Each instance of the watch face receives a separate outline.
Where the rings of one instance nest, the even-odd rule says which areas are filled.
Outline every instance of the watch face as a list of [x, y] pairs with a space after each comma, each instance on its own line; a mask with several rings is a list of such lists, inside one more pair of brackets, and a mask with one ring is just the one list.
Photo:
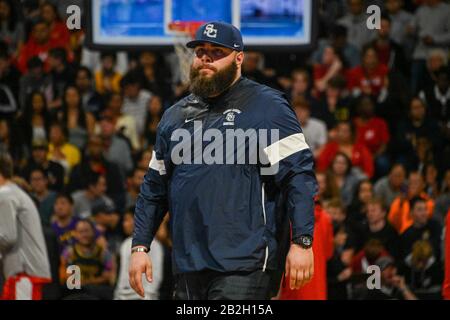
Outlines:
[[303, 244], [303, 245], [308, 247], [312, 245], [312, 239], [309, 237], [302, 237], [301, 240]]

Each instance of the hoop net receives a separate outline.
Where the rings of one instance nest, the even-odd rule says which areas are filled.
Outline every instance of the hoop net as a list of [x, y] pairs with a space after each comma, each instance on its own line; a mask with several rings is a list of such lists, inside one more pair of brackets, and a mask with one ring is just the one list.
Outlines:
[[200, 21], [173, 21], [168, 26], [169, 30], [173, 37], [175, 52], [177, 56], [180, 70], [180, 76], [182, 84], [186, 84], [189, 82], [189, 78], [190, 68], [192, 61], [194, 55], [192, 50], [186, 47], [186, 43], [195, 37], [195, 33], [197, 30], [204, 22]]

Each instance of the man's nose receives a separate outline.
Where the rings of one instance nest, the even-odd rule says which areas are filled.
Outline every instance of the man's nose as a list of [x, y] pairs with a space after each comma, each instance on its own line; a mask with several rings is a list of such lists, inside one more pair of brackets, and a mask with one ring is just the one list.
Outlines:
[[207, 53], [205, 52], [202, 57], [201, 60], [203, 64], [208, 63], [212, 63], [213, 61]]

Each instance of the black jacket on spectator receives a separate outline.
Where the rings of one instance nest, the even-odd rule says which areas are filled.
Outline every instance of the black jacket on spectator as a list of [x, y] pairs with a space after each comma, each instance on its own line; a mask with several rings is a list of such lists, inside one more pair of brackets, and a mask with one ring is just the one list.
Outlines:
[[374, 232], [371, 231], [367, 225], [359, 239], [362, 246], [370, 240], [372, 239], [376, 239], [380, 241], [391, 256], [397, 260], [400, 258], [400, 250], [399, 246], [400, 238], [398, 234], [394, 228], [386, 221], [386, 225], [380, 231]]
[[398, 161], [406, 164], [408, 169], [417, 169], [418, 159], [415, 151], [416, 144], [419, 138], [425, 138], [431, 142], [433, 150], [434, 159], [439, 159], [439, 153], [442, 149], [442, 137], [438, 134], [439, 130], [438, 122], [428, 116], [419, 127], [414, 126], [410, 119], [400, 122], [397, 127], [395, 141], [393, 141], [395, 148], [394, 152], [395, 152], [397, 158], [403, 158]]
[[[450, 120], [450, 88], [445, 95], [441, 93], [435, 85], [434, 86], [430, 86], [421, 92], [421, 96], [426, 102], [428, 106], [428, 109], [430, 116], [437, 120], [441, 123], [447, 124]], [[445, 103], [442, 102], [440, 98], [445, 98]]]
[[0, 84], [2, 84], [8, 87], [11, 91], [16, 101], [18, 101], [19, 93], [19, 83], [21, 75], [18, 69], [15, 67], [11, 65], [12, 66], [9, 66], [5, 73], [0, 76]]
[[437, 260], [440, 260], [441, 256], [441, 241], [442, 227], [439, 222], [432, 219], [430, 219], [426, 225], [422, 227], [418, 228], [413, 225], [406, 230], [400, 237], [401, 249], [401, 254], [404, 260], [410, 253], [412, 249], [415, 242], [419, 240], [429, 240], [433, 249], [433, 252]]
[[[107, 186], [106, 194], [113, 200], [119, 213], [123, 213], [125, 209], [126, 198], [125, 183], [120, 170], [117, 165], [104, 159], [103, 162], [103, 167], [96, 170], [97, 172], [105, 175]], [[86, 185], [86, 178], [94, 172], [91, 167], [89, 159], [86, 157], [81, 163], [74, 167], [70, 175], [69, 183], [67, 187], [68, 191], [71, 193], [77, 190], [85, 189]]]
[[21, 172], [22, 177], [28, 180], [32, 171], [37, 168], [41, 168], [44, 169], [48, 177], [49, 183], [48, 188], [57, 192], [63, 191], [64, 186], [64, 169], [61, 164], [50, 160], [48, 162], [48, 166], [43, 168], [42, 166], [34, 162], [32, 158], [31, 158], [27, 165], [23, 169]]

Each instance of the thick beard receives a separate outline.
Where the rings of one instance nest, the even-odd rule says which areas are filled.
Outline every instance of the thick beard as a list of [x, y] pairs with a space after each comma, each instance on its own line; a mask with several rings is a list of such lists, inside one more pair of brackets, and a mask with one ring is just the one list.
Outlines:
[[230, 65], [219, 71], [216, 71], [211, 77], [201, 76], [199, 68], [195, 68], [191, 65], [190, 74], [190, 91], [194, 94], [202, 98], [206, 98], [216, 96], [220, 94], [224, 91], [231, 86], [237, 75], [238, 68], [234, 60]]

